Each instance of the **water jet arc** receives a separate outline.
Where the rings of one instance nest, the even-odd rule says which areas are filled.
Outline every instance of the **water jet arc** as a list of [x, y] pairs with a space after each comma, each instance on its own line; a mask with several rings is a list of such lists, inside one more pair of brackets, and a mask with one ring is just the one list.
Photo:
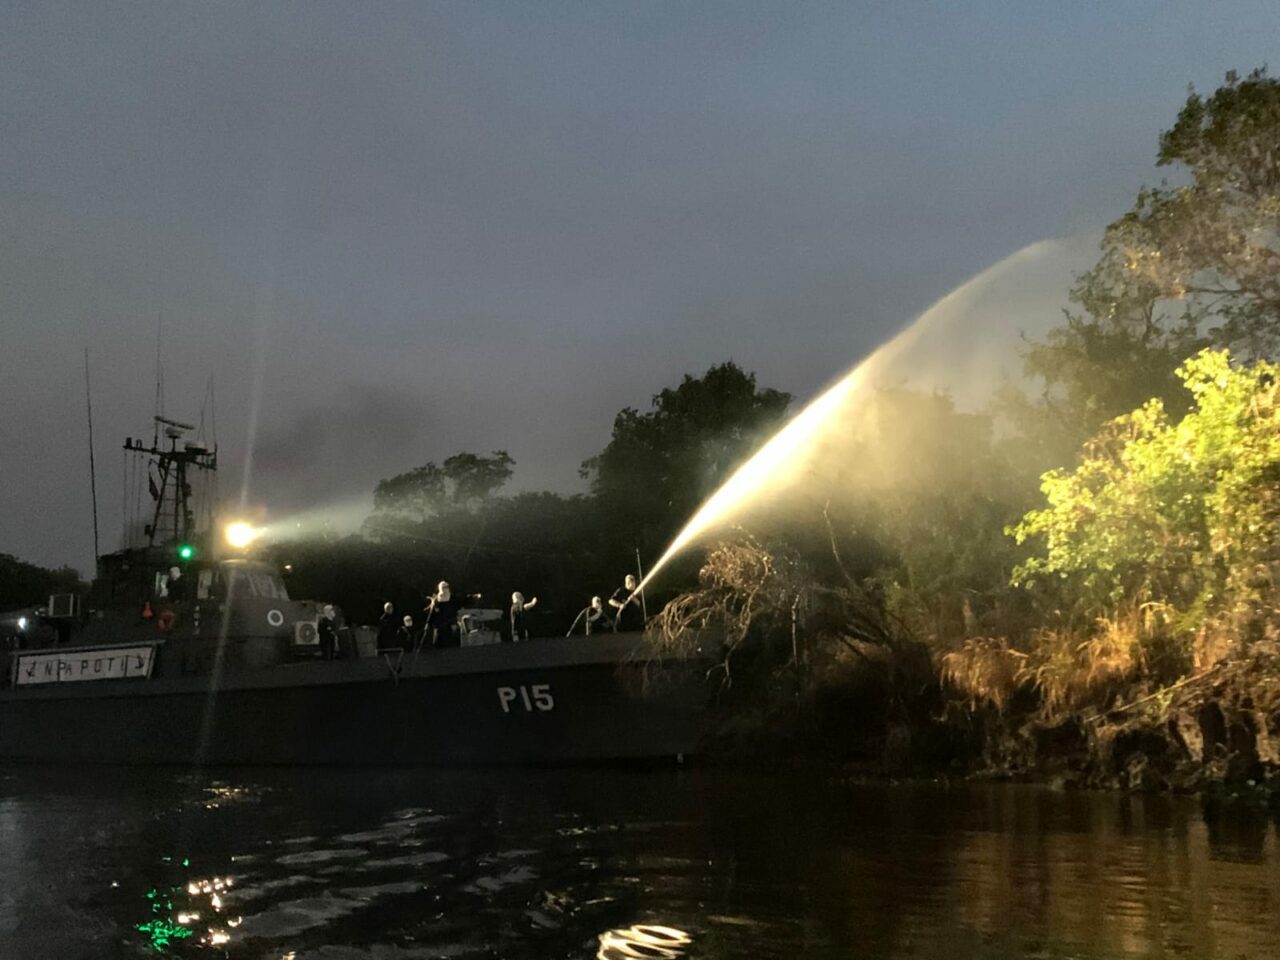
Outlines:
[[[839, 422], [852, 412], [864, 388], [886, 382], [919, 380], [922, 371], [902, 364], [913, 359], [926, 334], [938, 334], [945, 324], [970, 315], [979, 300], [996, 283], [1009, 280], [1015, 273], [1033, 266], [1055, 268], [1063, 266], [1050, 259], [1065, 254], [1070, 262], [1096, 252], [1096, 234], [1034, 242], [990, 266], [940, 298], [906, 327], [806, 405], [741, 466], [703, 503], [649, 571], [633, 595], [640, 593], [678, 553], [752, 504], [760, 494], [794, 480], [807, 462], [807, 457]], [[955, 349], [942, 349], [939, 358], [950, 370], [972, 378], [975, 362], [987, 363], [991, 357], [975, 353], [975, 338], [969, 337], [958, 347], [969, 351], [969, 358], [956, 357]], [[958, 384], [934, 381], [933, 389], [952, 389]], [[1060, 304], [1055, 302], [1049, 316], [1059, 318]], [[1005, 329], [1006, 340], [1018, 343]], [[1065, 270], [1063, 280], [1070, 281], [1070, 271]], [[1067, 283], [1057, 289], [1065, 296]]]

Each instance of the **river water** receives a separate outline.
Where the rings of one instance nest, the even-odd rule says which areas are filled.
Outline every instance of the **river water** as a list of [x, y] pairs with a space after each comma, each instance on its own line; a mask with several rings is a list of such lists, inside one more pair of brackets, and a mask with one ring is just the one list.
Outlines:
[[1193, 799], [1061, 792], [1020, 786], [836, 785], [815, 778], [746, 776], [698, 770], [262, 771], [181, 772], [0, 768], [0, 958], [222, 957], [282, 960], [404, 960], [408, 958], [966, 958], [1271, 958], [1280, 954], [1280, 864], [1275, 825], [1264, 816], [1237, 813], [1207, 822]]

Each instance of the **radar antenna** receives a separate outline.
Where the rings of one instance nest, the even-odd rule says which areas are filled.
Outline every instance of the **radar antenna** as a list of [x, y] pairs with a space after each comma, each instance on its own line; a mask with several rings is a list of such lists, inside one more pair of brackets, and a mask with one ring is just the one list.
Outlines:
[[[155, 419], [155, 438], [149, 447], [141, 439], [127, 438], [123, 448], [129, 452], [149, 457], [148, 484], [154, 507], [151, 523], [144, 527], [148, 546], [173, 542], [188, 542], [195, 532], [195, 513], [192, 507], [193, 493], [190, 475], [202, 471], [212, 474], [217, 470], [217, 446], [210, 448], [200, 443], [185, 439], [185, 435], [196, 427], [156, 414]], [[168, 441], [167, 449], [163, 446], [160, 436], [162, 426], [164, 439]]]

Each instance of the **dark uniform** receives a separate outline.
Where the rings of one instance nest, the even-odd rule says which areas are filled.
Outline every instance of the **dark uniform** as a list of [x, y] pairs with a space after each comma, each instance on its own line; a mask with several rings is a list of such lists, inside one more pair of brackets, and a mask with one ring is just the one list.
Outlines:
[[614, 630], [614, 624], [602, 605], [600, 608], [588, 607], [585, 627], [587, 636]]
[[168, 574], [164, 588], [164, 596], [173, 603], [181, 603], [189, 599], [190, 578], [184, 575], [180, 569], [174, 568], [175, 572]]
[[322, 616], [317, 623], [318, 640], [322, 658], [326, 660], [334, 659], [337, 647], [337, 637], [335, 620]]
[[631, 597], [632, 591], [623, 586], [616, 589], [610, 598], [610, 603], [620, 605], [615, 607], [616, 629], [623, 632], [640, 631], [644, 629], [643, 613], [641, 609], [639, 596]]
[[398, 641], [397, 636], [402, 620], [392, 612], [384, 612], [379, 619], [377, 638], [378, 649], [384, 649], [402, 645]]
[[451, 596], [448, 600], [435, 600], [427, 607], [427, 628], [432, 638], [432, 645], [437, 648], [456, 647], [460, 645], [457, 623], [458, 612], [462, 604]]
[[510, 611], [511, 640], [517, 642], [529, 639], [529, 634], [527, 622], [527, 616], [524, 604], [512, 604]]
[[407, 651], [411, 651], [415, 649], [419, 639], [417, 631], [412, 625], [402, 625], [396, 630], [394, 646], [398, 646]]

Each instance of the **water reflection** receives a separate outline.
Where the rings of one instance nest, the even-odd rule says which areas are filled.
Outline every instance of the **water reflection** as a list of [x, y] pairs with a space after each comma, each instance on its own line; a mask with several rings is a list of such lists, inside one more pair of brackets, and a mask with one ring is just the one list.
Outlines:
[[[242, 920], [239, 916], [229, 916], [224, 913], [223, 897], [233, 884], [232, 877], [211, 877], [190, 880], [185, 884], [172, 884], [166, 887], [152, 887], [144, 893], [150, 915], [133, 926], [153, 952], [168, 956], [183, 941], [190, 940], [197, 944], [220, 946], [230, 942], [229, 930], [239, 926]], [[180, 864], [183, 868], [191, 866], [185, 857]], [[172, 858], [164, 857], [163, 864], [172, 864]]]
[[1274, 823], [1254, 813], [1217, 811], [1206, 821], [1194, 800], [1074, 794], [1019, 787], [837, 786], [811, 780], [622, 771], [426, 772], [256, 772], [207, 778], [172, 779], [146, 772], [73, 774], [23, 770], [0, 778], [0, 956], [112, 956], [118, 944], [127, 956], [398, 960], [421, 957], [575, 957], [710, 960], [733, 957], [997, 958], [1270, 958], [1280, 937], [1280, 885]]
[[690, 936], [683, 931], [667, 926], [638, 924], [626, 928], [610, 930], [599, 935], [599, 948], [596, 955], [598, 960], [623, 960], [627, 958], [640, 958], [644, 960], [677, 960], [684, 955], [691, 942]]

